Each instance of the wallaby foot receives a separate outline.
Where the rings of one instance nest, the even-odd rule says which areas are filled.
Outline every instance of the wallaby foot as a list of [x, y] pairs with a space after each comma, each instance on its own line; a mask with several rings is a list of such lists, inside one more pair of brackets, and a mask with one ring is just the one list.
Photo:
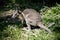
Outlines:
[[41, 23], [39, 23], [38, 26], [44, 29], [50, 33], [52, 33], [50, 29], [49, 29]]
[[22, 28], [23, 32], [24, 31], [28, 29], [25, 27]]

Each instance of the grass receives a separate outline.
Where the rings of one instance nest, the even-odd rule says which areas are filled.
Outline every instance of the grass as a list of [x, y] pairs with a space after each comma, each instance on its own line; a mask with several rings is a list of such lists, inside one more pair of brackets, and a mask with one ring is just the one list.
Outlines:
[[47, 32], [41, 29], [35, 29], [30, 32], [26, 30], [24, 31], [16, 26], [8, 26], [6, 29], [0, 32], [1, 33], [0, 36], [1, 34], [0, 39], [3, 40], [51, 40], [52, 37], [52, 40], [54, 40], [54, 34], [50, 34]]
[[54, 25], [49, 28], [52, 32], [52, 34], [51, 34], [44, 30], [40, 28], [41, 29], [35, 29], [31, 31], [26, 30], [22, 30], [21, 25], [21, 23], [19, 23], [14, 24], [8, 23], [4, 22], [6, 21], [0, 20], [0, 40], [60, 40], [60, 5], [58, 3], [57, 6], [49, 8], [50, 7], [46, 7], [40, 10], [41, 14], [40, 12], [42, 18], [42, 22], [47, 26], [49, 26], [49, 23], [54, 22], [56, 24]]

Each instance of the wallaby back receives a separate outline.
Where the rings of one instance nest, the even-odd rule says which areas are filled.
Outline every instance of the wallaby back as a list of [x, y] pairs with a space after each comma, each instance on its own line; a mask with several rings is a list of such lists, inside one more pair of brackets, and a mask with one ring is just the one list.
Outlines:
[[41, 21], [41, 17], [39, 13], [35, 10], [33, 9], [25, 9], [23, 12], [24, 15], [22, 16], [24, 16], [31, 20], [37, 21]]

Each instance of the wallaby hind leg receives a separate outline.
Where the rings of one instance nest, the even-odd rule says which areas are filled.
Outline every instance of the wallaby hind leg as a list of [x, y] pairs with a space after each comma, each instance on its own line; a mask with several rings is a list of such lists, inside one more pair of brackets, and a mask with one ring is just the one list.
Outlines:
[[50, 33], [52, 33], [50, 29], [49, 29], [41, 23], [38, 23], [38, 26], [44, 29]]

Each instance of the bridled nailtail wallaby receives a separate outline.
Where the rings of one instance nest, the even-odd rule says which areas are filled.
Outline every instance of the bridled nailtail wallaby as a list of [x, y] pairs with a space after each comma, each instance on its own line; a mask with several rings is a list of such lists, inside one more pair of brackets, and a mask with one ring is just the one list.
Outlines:
[[44, 29], [50, 33], [52, 33], [50, 29], [49, 30], [46, 26], [45, 27], [41, 21], [41, 16], [40, 15], [36, 10], [32, 9], [26, 9], [22, 12], [17, 9], [17, 7], [15, 8], [15, 12], [13, 13], [12, 18], [15, 18], [16, 16], [17, 15], [22, 22], [22, 24], [25, 19], [28, 29], [29, 30], [31, 30], [30, 26], [31, 27], [30, 25], [34, 26], [38, 26], [43, 29]]
[[50, 29], [49, 30], [46, 26], [45, 27], [41, 21], [41, 16], [40, 15], [36, 10], [32, 9], [25, 9], [22, 13], [23, 16], [26, 22], [28, 29], [31, 30], [30, 27], [30, 25], [35, 26], [39, 26], [39, 27], [44, 29], [50, 33], [52, 33]]

